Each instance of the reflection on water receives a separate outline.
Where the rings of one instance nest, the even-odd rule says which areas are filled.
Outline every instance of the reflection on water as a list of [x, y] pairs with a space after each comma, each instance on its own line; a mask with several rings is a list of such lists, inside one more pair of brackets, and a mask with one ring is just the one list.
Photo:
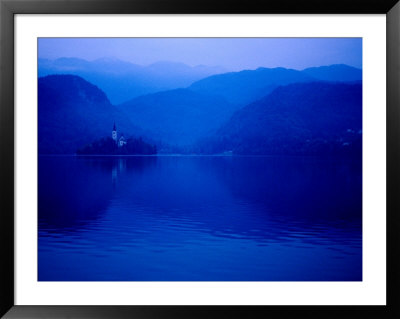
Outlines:
[[362, 280], [361, 229], [362, 220], [361, 165], [351, 161], [308, 158], [248, 157], [197, 157], [150, 156], [146, 157], [39, 157], [39, 280], [48, 281], [182, 281], [301, 281]]

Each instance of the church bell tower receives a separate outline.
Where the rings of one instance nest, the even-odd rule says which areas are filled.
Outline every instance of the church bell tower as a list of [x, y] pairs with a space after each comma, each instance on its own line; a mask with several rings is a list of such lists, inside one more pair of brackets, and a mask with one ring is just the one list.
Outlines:
[[117, 141], [117, 132], [115, 122], [114, 123], [114, 124], [112, 132], [112, 138], [116, 143]]

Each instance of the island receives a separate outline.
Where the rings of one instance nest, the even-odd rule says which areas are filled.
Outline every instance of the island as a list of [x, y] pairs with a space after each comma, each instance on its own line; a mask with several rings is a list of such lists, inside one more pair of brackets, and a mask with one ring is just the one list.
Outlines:
[[84, 146], [76, 151], [76, 155], [152, 155], [157, 154], [157, 147], [145, 142], [141, 137], [137, 138], [131, 137], [126, 139], [122, 134], [118, 140], [118, 136], [115, 123], [114, 124], [111, 137], [106, 137], [96, 140], [91, 143]]

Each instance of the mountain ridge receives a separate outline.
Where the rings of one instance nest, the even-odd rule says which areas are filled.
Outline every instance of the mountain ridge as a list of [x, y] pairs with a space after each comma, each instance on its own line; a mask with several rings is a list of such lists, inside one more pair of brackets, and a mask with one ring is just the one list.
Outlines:
[[[316, 87], [318, 91], [306, 90], [302, 93], [295, 90], [282, 96], [282, 101], [303, 105], [304, 101], [311, 100], [328, 87], [343, 88], [343, 85], [357, 85], [360, 89], [362, 81], [358, 80], [348, 82], [319, 80], [303, 75], [298, 71], [281, 68], [270, 69], [260, 68], [256, 70], [248, 70], [238, 73], [233, 72], [240, 87], [249, 77], [253, 79], [247, 85], [257, 84], [257, 88], [251, 87], [251, 94], [234, 86], [228, 93], [241, 94], [250, 102], [245, 104], [233, 103], [220, 92], [197, 90], [190, 88], [180, 88], [142, 95], [123, 103], [115, 105], [109, 99], [107, 94], [97, 86], [79, 76], [71, 75], [52, 75], [38, 78], [39, 100], [40, 153], [73, 153], [77, 148], [94, 140], [109, 135], [114, 120], [116, 120], [119, 131], [129, 135], [142, 136], [157, 147], [161, 152], [189, 152], [220, 153], [236, 148], [235, 153], [252, 152], [263, 145], [253, 143], [253, 150], [238, 147], [225, 139], [233, 141], [238, 140], [232, 132], [232, 122], [238, 127], [244, 124], [252, 112], [261, 118], [266, 115], [258, 108], [250, 107], [255, 104], [266, 104], [265, 99], [270, 99], [293, 86], [306, 88], [308, 84]], [[251, 144], [246, 135], [257, 127], [267, 127], [271, 124], [261, 126], [255, 122], [244, 130], [236, 132], [247, 144]], [[278, 122], [291, 117], [286, 114], [281, 114], [274, 111], [279, 118]], [[309, 139], [303, 130], [296, 133], [301, 140]], [[293, 123], [297, 125], [299, 120], [292, 117], [290, 122], [286, 123], [288, 128]], [[327, 103], [338, 98], [331, 91]], [[259, 81], [259, 74], [262, 78], [269, 74], [269, 81]], [[220, 77], [224, 78], [225, 74], [210, 77], [212, 81]], [[227, 123], [231, 123], [231, 130], [226, 129]], [[298, 97], [291, 101], [290, 94]], [[310, 119], [318, 114], [309, 113]], [[326, 72], [326, 68], [322, 67], [319, 71]], [[256, 133], [263, 137], [264, 132]], [[45, 135], [54, 137], [45, 139]], [[334, 78], [339, 79], [334, 71]], [[349, 130], [357, 130], [349, 126]], [[349, 104], [343, 100], [343, 105]], [[347, 110], [343, 110], [345, 117]], [[221, 136], [215, 139], [216, 134]], [[304, 96], [306, 91], [309, 96]], [[334, 65], [333, 70], [338, 68]], [[271, 74], [276, 76], [271, 78]]]
[[96, 85], [107, 93], [110, 100], [114, 104], [119, 104], [138, 96], [159, 91], [185, 87], [200, 79], [219, 72], [224, 72], [225, 70], [219, 67], [192, 67], [182, 63], [176, 62], [162, 61], [145, 66], [140, 65], [114, 58], [101, 58], [91, 61], [78, 58], [66, 58], [64, 57], [53, 60], [40, 58], [38, 61], [38, 76], [41, 77], [48, 75], [59, 74], [71, 74], [79, 76]]
[[120, 131], [130, 135], [138, 135], [143, 134], [142, 130], [131, 123], [127, 116], [111, 104], [105, 93], [96, 86], [78, 76], [72, 75], [50, 75], [38, 79], [38, 126], [39, 154], [74, 154], [78, 148], [100, 137], [106, 136], [111, 133], [112, 126], [115, 120], [118, 123]]
[[235, 112], [227, 123], [221, 127], [215, 135], [206, 139], [199, 143], [199, 152], [212, 153], [231, 152], [235, 154], [274, 155], [290, 155], [303, 154], [316, 155], [352, 152], [356, 153], [361, 148], [362, 116], [362, 85], [332, 82], [310, 82], [308, 83], [296, 83], [278, 87], [272, 93], [261, 99], [254, 102]]

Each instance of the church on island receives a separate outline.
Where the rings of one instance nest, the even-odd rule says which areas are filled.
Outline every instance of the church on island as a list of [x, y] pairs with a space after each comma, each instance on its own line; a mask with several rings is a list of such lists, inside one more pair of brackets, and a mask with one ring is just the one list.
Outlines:
[[119, 147], [121, 147], [127, 144], [127, 142], [122, 133], [118, 141], [118, 136], [116, 126], [114, 121], [114, 124], [112, 132], [112, 138], [118, 146]]
[[150, 155], [157, 154], [157, 149], [156, 145], [152, 145], [143, 141], [141, 137], [135, 138], [136, 137], [125, 138], [122, 134], [118, 135], [115, 121], [112, 130], [111, 137], [103, 137], [85, 145], [77, 150], [75, 154], [80, 155], [146, 155]]

